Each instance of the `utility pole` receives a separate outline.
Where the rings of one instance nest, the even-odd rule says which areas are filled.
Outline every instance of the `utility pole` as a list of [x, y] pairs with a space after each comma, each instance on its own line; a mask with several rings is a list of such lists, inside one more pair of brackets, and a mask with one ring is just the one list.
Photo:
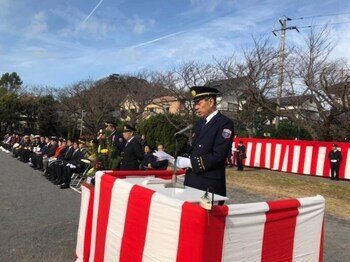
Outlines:
[[279, 21], [281, 25], [281, 29], [271, 31], [277, 37], [276, 32], [281, 31], [281, 38], [279, 54], [278, 73], [278, 80], [277, 95], [276, 104], [277, 104], [276, 108], [277, 114], [275, 122], [275, 126], [277, 130], [277, 127], [278, 129], [280, 116], [279, 115], [280, 110], [282, 93], [283, 79], [284, 66], [285, 54], [285, 46], [286, 30], [296, 29], [299, 32], [298, 28], [295, 26], [287, 27], [287, 21], [291, 21], [293, 19], [286, 17], [282, 17], [284, 18], [279, 18]]
[[80, 130], [80, 138], [82, 136], [83, 130], [83, 123], [84, 119], [83, 121], [84, 114], [84, 110], [81, 111], [81, 115]]

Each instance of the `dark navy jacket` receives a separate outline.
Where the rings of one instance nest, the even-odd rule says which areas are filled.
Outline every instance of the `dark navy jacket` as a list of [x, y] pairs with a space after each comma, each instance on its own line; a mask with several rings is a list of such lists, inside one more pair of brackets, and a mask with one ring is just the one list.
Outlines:
[[186, 175], [185, 180], [185, 185], [206, 191], [210, 186], [215, 193], [221, 195], [226, 196], [226, 182], [225, 175], [226, 157], [232, 145], [233, 133], [233, 123], [230, 119], [218, 112], [203, 128], [204, 119], [198, 121], [195, 127], [191, 146], [188, 152], [190, 156], [192, 168]]
[[131, 141], [126, 144], [122, 153], [122, 160], [120, 166], [120, 170], [139, 170], [139, 166], [141, 161], [142, 161], [144, 156], [140, 141], [135, 137], [131, 140]]

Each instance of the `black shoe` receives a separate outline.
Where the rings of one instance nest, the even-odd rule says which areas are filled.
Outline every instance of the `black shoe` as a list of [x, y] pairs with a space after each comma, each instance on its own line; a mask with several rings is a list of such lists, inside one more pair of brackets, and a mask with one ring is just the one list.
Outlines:
[[60, 187], [60, 189], [64, 189], [69, 188], [69, 185], [67, 184], [62, 184]]
[[52, 184], [57, 185], [61, 185], [63, 183], [57, 180], [56, 180], [52, 182], [54, 183]]

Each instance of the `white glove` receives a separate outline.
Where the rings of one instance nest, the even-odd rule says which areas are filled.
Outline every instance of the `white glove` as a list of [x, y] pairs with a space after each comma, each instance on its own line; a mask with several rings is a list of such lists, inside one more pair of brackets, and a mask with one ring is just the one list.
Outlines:
[[190, 158], [184, 157], [177, 157], [177, 167], [180, 168], [192, 168], [191, 162]]

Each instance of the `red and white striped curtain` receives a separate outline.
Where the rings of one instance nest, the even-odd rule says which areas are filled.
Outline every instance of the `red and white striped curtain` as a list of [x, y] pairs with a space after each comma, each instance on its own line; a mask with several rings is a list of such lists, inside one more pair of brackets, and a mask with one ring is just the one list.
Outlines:
[[[242, 141], [246, 147], [246, 153], [247, 157], [244, 162], [246, 166], [265, 168], [278, 171], [295, 173], [320, 176], [326, 177], [330, 177], [330, 163], [328, 159], [328, 154], [332, 149], [332, 142], [311, 141], [289, 140], [262, 139], [242, 138], [235, 138], [232, 146], [233, 150], [237, 145], [239, 141]], [[341, 164], [339, 178], [342, 179], [350, 179], [350, 143], [337, 143], [338, 147], [342, 154], [343, 160]]]
[[95, 188], [83, 185], [81, 206], [76, 253], [76, 261], [95, 261], [189, 261], [193, 262], [232, 261], [300, 261], [301, 257], [304, 261], [322, 261], [323, 255], [323, 240], [324, 200], [322, 196], [257, 203], [216, 206], [209, 213], [198, 205], [171, 198], [141, 186], [99, 171], [96, 176], [96, 184]]

